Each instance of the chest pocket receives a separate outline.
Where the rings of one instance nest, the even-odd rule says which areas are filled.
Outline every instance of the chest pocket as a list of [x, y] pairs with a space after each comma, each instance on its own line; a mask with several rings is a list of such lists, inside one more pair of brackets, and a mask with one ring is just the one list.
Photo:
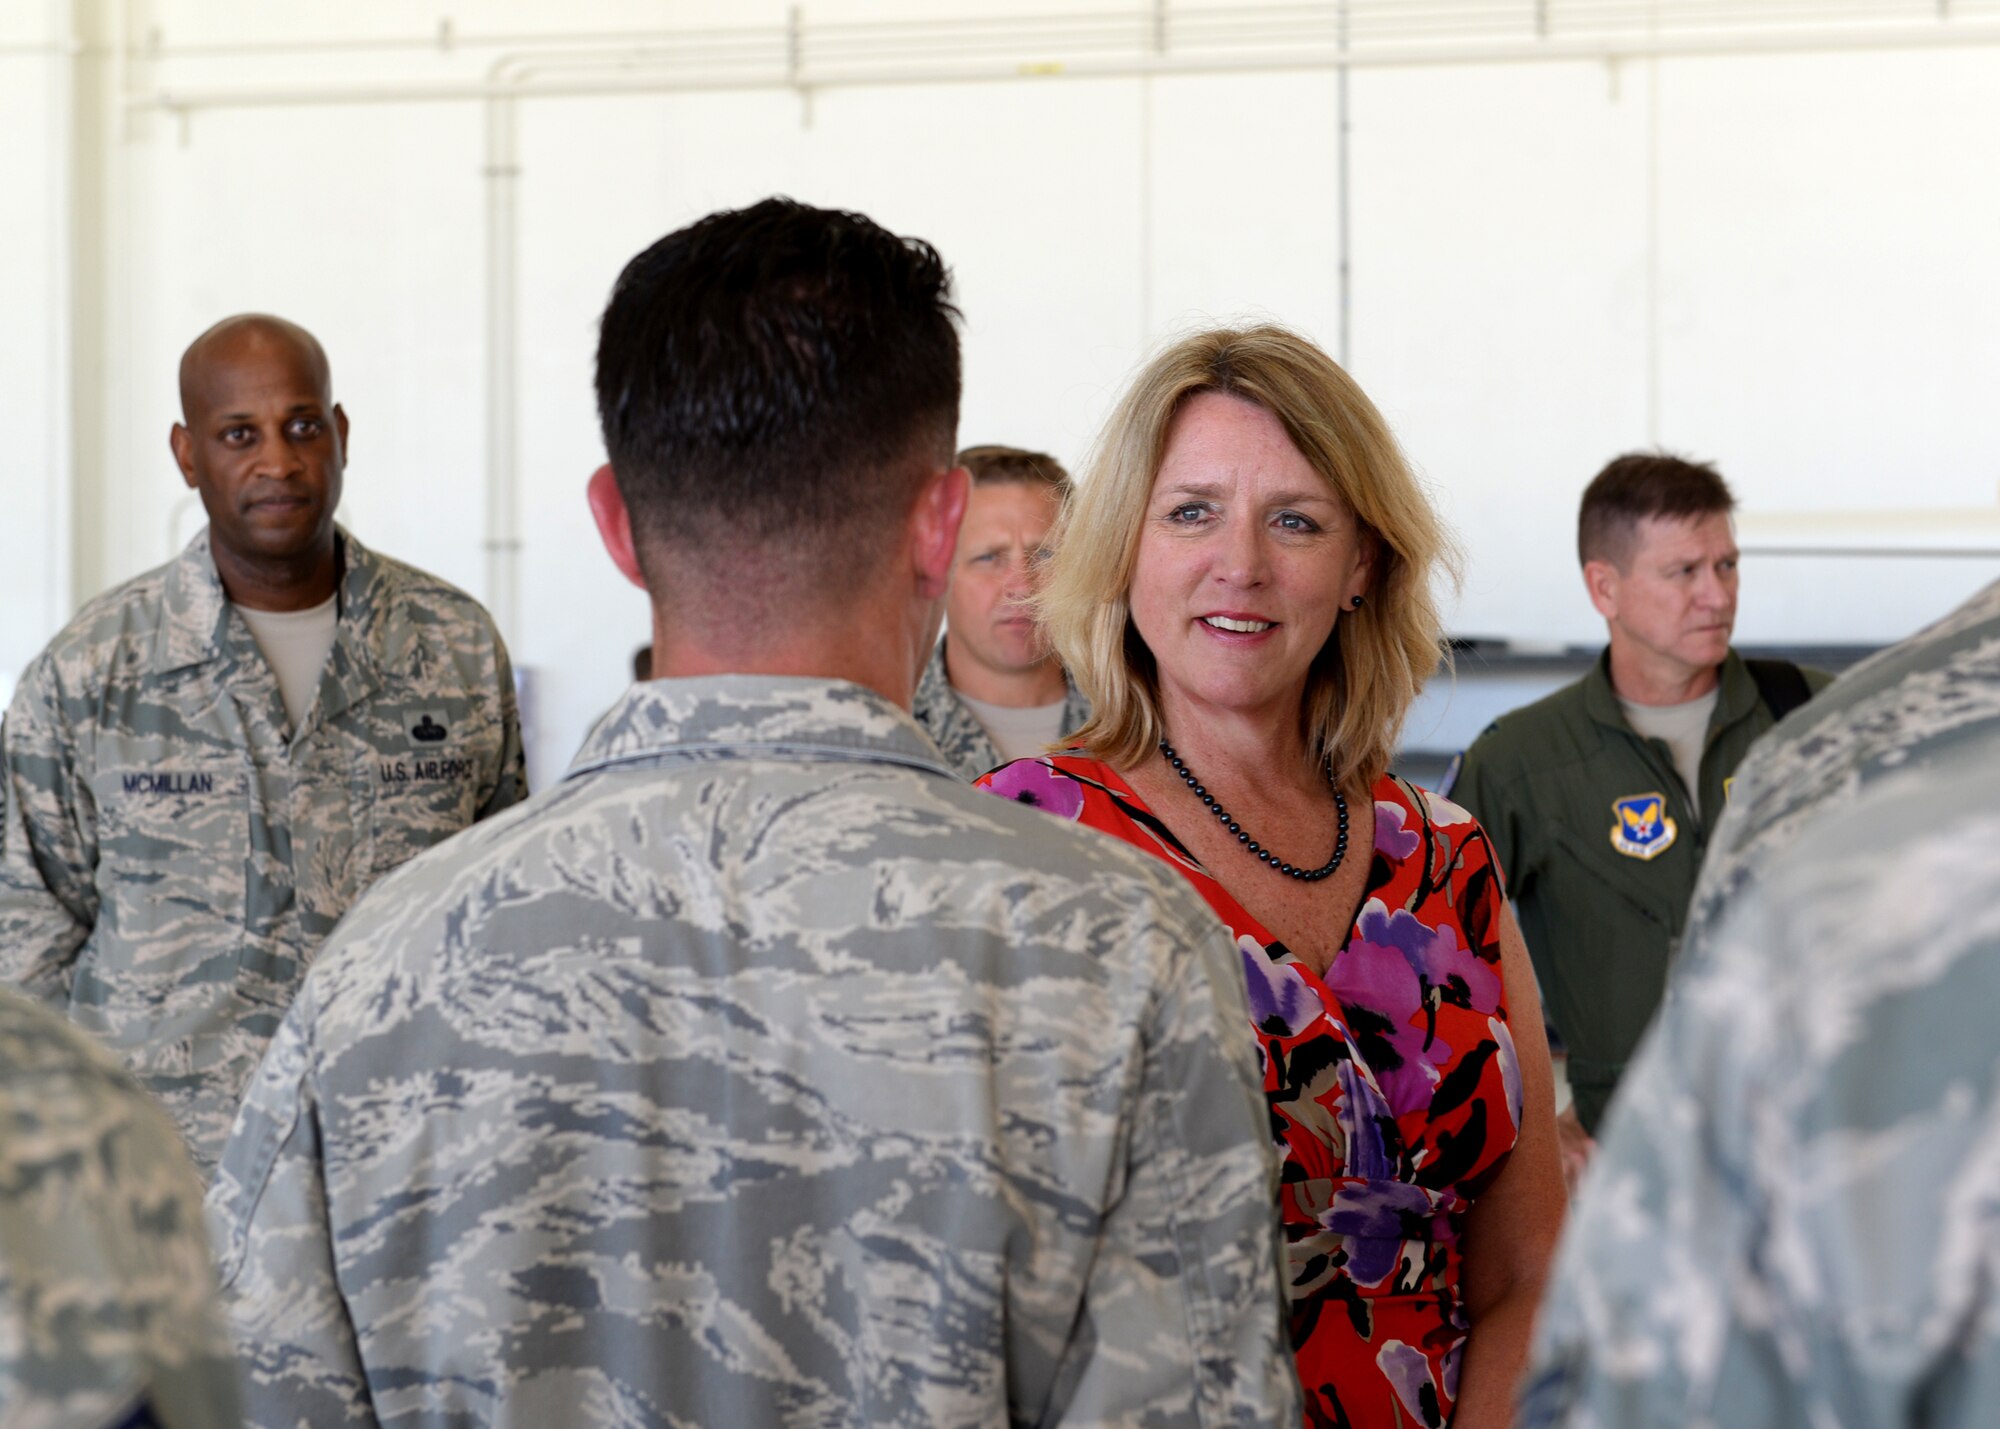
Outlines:
[[[1676, 920], [1671, 904], [1672, 898], [1685, 894], [1685, 882], [1673, 860], [1683, 850], [1673, 849], [1651, 863], [1627, 857], [1614, 850], [1609, 842], [1610, 811], [1607, 805], [1605, 823], [1606, 833], [1594, 842], [1579, 838], [1573, 830], [1562, 824], [1550, 825], [1552, 839], [1563, 859], [1573, 864], [1578, 875], [1594, 882], [1644, 920], [1665, 932], [1672, 930]], [[1688, 837], [1683, 828], [1678, 838]], [[1589, 906], [1586, 899], [1579, 906]]]
[[154, 759], [139, 753], [100, 765], [91, 782], [97, 821], [99, 914], [77, 991], [79, 999], [112, 1006], [161, 1008], [203, 981], [232, 988], [244, 935], [250, 852], [250, 775], [246, 757], [240, 751], [167, 749]]
[[394, 720], [395, 736], [385, 740], [362, 778], [367, 786], [368, 830], [366, 877], [369, 884], [472, 824], [482, 799], [497, 779], [503, 732], [478, 701], [459, 699], [395, 707], [387, 712]]

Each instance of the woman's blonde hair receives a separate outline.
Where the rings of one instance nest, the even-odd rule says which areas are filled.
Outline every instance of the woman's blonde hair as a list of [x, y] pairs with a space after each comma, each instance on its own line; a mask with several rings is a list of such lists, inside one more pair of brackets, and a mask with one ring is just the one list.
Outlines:
[[1146, 514], [1173, 418], [1192, 394], [1217, 391], [1254, 403], [1275, 415], [1300, 453], [1354, 512], [1375, 549], [1368, 594], [1360, 610], [1345, 610], [1311, 668], [1300, 715], [1312, 767], [1328, 764], [1340, 788], [1363, 790], [1386, 770], [1407, 711], [1446, 651], [1431, 579], [1441, 569], [1458, 579], [1456, 549], [1376, 407], [1343, 369], [1308, 339], [1283, 328], [1265, 325], [1198, 333], [1175, 342], [1147, 363], [1111, 416], [1053, 533], [1053, 551], [1037, 603], [1048, 636], [1077, 684], [1093, 703], [1093, 716], [1067, 743], [1124, 769], [1150, 756], [1164, 735], [1155, 663], [1130, 618], [1129, 592]]

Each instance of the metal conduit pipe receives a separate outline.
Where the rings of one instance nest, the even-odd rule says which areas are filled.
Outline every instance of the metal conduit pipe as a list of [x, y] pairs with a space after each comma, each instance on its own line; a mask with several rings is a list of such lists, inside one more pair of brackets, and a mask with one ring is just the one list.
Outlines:
[[515, 84], [452, 81], [272, 88], [158, 89], [131, 99], [133, 107], [186, 115], [212, 110], [365, 104], [460, 103], [499, 99], [791, 88], [805, 90], [1018, 81], [1024, 79], [1095, 79], [1235, 73], [1299, 72], [1572, 61], [1616, 62], [1652, 58], [1874, 50], [1923, 50], [2000, 45], [2000, 21], [1955, 21], [1950, 24], [1782, 33], [1535, 40], [1453, 47], [1431, 45], [1339, 49], [1337, 45], [1266, 54], [1177, 55], [917, 67], [764, 69], [738, 74], [706, 74], [687, 70], [652, 75], [626, 66], [598, 77]]

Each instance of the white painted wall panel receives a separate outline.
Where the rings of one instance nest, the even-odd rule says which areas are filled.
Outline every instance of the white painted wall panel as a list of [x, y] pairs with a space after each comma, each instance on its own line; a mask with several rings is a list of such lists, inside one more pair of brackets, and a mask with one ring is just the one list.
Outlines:
[[1385, 412], [1463, 539], [1469, 561], [1457, 629], [1474, 634], [1578, 641], [1601, 635], [1574, 575], [1574, 505], [1583, 483], [1611, 454], [1645, 442], [1645, 74], [1629, 68], [1614, 81], [1602, 65], [1565, 64], [1358, 73], [1353, 89], [1353, 372]]
[[[1596, 637], [1571, 554], [1575, 494], [1605, 457], [1653, 439], [1719, 460], [1752, 510], [1996, 506], [2000, 449], [1982, 413], [2000, 370], [1999, 174], [1986, 151], [2000, 117], [2000, 48], [1969, 50], [1357, 70], [1351, 82], [1352, 363], [1463, 535], [1470, 561], [1458, 629], [1549, 641]], [[777, 191], [856, 208], [936, 242], [955, 267], [966, 318], [965, 439], [1044, 446], [1075, 464], [1129, 371], [1161, 337], [1207, 318], [1277, 316], [1334, 347], [1339, 334], [1335, 80], [1327, 73], [1001, 83], [530, 101], [520, 107], [518, 425], [522, 546], [515, 655], [539, 672], [536, 777], [546, 783], [620, 684], [647, 613], [599, 553], [581, 495], [599, 452], [589, 388], [596, 319], [618, 268], [639, 246], [703, 212]], [[457, 103], [216, 111], [114, 124], [104, 238], [111, 243], [103, 362], [86, 376], [106, 396], [111, 493], [87, 563], [113, 581], [166, 558], [196, 520], [166, 451], [177, 354], [200, 327], [231, 310], [271, 307], [320, 332], [355, 427], [346, 518], [373, 543], [485, 595], [485, 199], [481, 106]], [[499, 48], [384, 47], [451, 22], [453, 36], [781, 23], [786, 5], [705, 0], [474, 0], [418, 14], [399, 0], [131, 0], [135, 34], [166, 49], [133, 71], [138, 87], [295, 87], [484, 76]], [[60, 518], [68, 499], [63, 436], [59, 60], [0, 55], [0, 175], [14, 204], [0, 232], [0, 373], [10, 395], [10, 521], [0, 526], [0, 671], [27, 657], [67, 615]], [[1994, 563], [1768, 560], [1747, 568], [1743, 634], [1752, 639], [1889, 639], [1962, 596]], [[814, 22], [965, 15], [934, 0], [826, 0], [808, 7]], [[341, 42], [323, 53], [240, 53], [303, 36]], [[1041, 13], [1046, 0], [986, 0], [978, 13]]]
[[0, 57], [0, 177], [0, 193], [6, 194], [5, 219], [0, 226], [0, 382], [5, 440], [5, 519], [0, 521], [0, 700], [55, 627], [67, 618], [66, 567], [61, 558], [68, 487], [62, 342], [65, 305], [63, 149], [65, 91], [59, 61], [31, 51], [48, 36], [16, 15], [0, 35], [30, 51]]

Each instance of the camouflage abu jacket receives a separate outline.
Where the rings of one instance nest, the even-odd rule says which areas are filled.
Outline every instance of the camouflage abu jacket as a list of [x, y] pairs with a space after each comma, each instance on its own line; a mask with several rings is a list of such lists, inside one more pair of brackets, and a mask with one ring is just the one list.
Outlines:
[[0, 990], [0, 1426], [156, 1425], [163, 1429], [224, 1429], [241, 1423], [237, 1372], [216, 1306], [214, 1275], [201, 1219], [200, 1184], [170, 1121], [92, 1040], [12, 992]]
[[[964, 704], [946, 676], [945, 642], [949, 635], [939, 640], [923, 672], [913, 700], [912, 713], [957, 774], [968, 783], [1006, 762], [973, 712]], [[1065, 675], [1066, 698], [1061, 727], [1065, 734], [1078, 730], [1090, 717], [1091, 705]]]
[[176, 560], [92, 601], [25, 671], [0, 734], [0, 974], [98, 1036], [165, 1102], [204, 1171], [219, 1153], [238, 1100], [320, 942], [365, 887], [406, 859], [525, 796], [525, 769], [509, 658], [488, 616], [468, 595], [341, 535], [344, 565], [336, 639], [314, 706], [298, 730], [290, 729], [273, 672], [220, 586], [204, 531]]
[[329, 940], [253, 1085], [209, 1201], [254, 1424], [1154, 1425], [1296, 1424], [1300, 1408], [1281, 1316], [1273, 1155], [1236, 949], [1190, 888], [1139, 852], [961, 785], [907, 715], [873, 693], [839, 681], [742, 676], [636, 684], [594, 730], [564, 783], [387, 878]]
[[1619, 1095], [1571, 1220], [1540, 1321], [1523, 1425], [1970, 1425], [1990, 1423], [2000, 1374], [2000, 1216], [2000, 1059], [1992, 1032], [2000, 975], [2000, 584], [1926, 631], [1855, 668], [1780, 725], [1745, 760], [1711, 847], [1670, 994]]

